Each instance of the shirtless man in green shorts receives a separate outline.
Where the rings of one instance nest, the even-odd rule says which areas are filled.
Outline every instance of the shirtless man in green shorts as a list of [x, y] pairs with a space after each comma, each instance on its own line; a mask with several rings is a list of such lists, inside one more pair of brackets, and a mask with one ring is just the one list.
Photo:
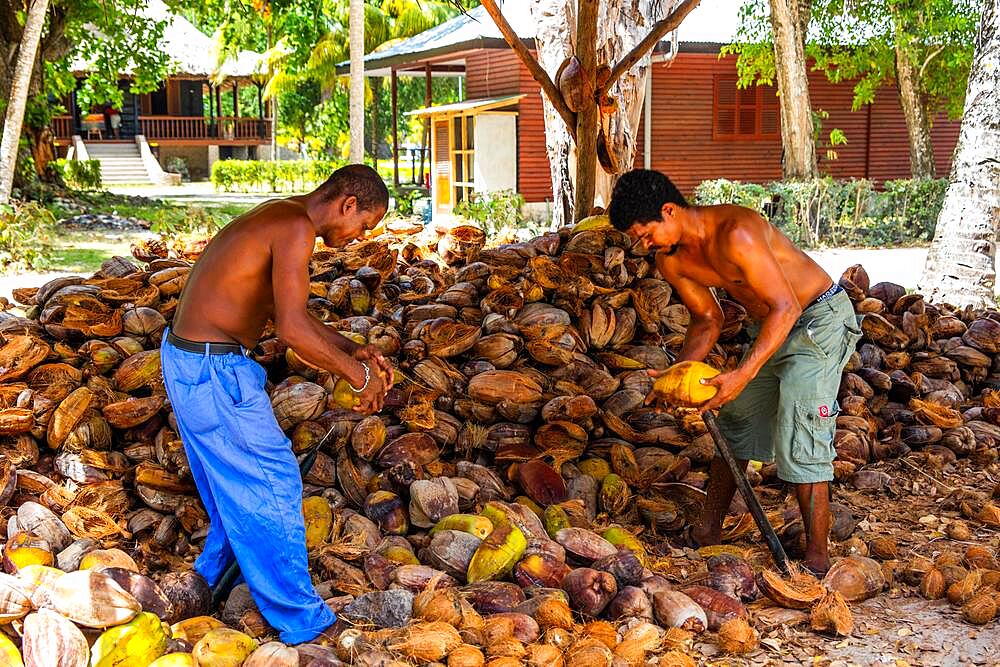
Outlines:
[[[776, 462], [778, 477], [793, 486], [806, 527], [807, 547], [803, 565], [818, 575], [829, 569], [828, 538], [830, 526], [829, 483], [832, 479], [838, 392], [842, 371], [861, 334], [848, 296], [817, 264], [753, 210], [733, 205], [690, 206], [667, 176], [651, 170], [633, 170], [617, 181], [608, 210], [612, 225], [655, 252], [656, 269], [669, 282], [690, 312], [690, 326], [676, 361], [703, 361], [715, 344], [723, 327], [723, 313], [711, 288], [720, 288], [744, 307], [758, 328], [755, 340], [737, 368], [706, 381], [719, 391], [701, 410], [719, 409], [718, 424], [744, 467], [749, 460]], [[712, 462], [707, 497], [701, 521], [690, 533], [698, 545], [719, 544], [723, 519], [735, 492], [734, 479], [721, 457]]]

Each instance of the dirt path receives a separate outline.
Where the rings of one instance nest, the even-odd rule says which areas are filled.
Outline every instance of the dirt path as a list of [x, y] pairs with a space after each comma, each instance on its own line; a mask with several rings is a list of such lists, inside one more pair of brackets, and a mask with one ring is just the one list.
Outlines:
[[[903, 459], [883, 461], [866, 467], [886, 472], [891, 480], [885, 489], [858, 491], [841, 481], [834, 484], [834, 500], [849, 507], [858, 523], [849, 540], [832, 545], [834, 557], [856, 553], [876, 537], [891, 537], [898, 544], [898, 559], [888, 562], [896, 572], [886, 590], [870, 600], [850, 605], [854, 618], [854, 631], [846, 638], [825, 637], [810, 630], [806, 614], [781, 610], [782, 621], [769, 626], [763, 615], [771, 603], [758, 601], [749, 607], [762, 640], [761, 649], [743, 658], [721, 655], [714, 636], [706, 635], [694, 647], [701, 657], [700, 665], [820, 665], [834, 667], [889, 665], [896, 667], [930, 667], [960, 665], [1000, 666], [1000, 619], [980, 627], [966, 623], [946, 599], [930, 601], [919, 596], [915, 587], [905, 582], [903, 572], [916, 556], [963, 558], [967, 548], [975, 544], [992, 550], [995, 557], [1000, 556], [1000, 531], [962, 515], [961, 502], [978, 493], [989, 496], [1000, 480], [1000, 465], [976, 466], [966, 459], [943, 465], [916, 451]], [[764, 566], [771, 561], [754, 530], [735, 543], [750, 550], [752, 561]], [[757, 489], [767, 510], [776, 510], [787, 500], [780, 488], [767, 484]], [[973, 532], [967, 542], [949, 539], [943, 529], [949, 522], [964, 520]]]

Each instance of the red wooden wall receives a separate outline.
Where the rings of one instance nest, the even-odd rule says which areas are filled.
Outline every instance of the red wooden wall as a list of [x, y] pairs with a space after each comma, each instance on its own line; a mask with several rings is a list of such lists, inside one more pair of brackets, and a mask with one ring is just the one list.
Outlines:
[[[654, 62], [653, 69], [651, 167], [669, 175], [683, 192], [691, 193], [700, 181], [717, 178], [764, 183], [781, 178], [781, 138], [733, 141], [713, 139], [713, 86], [717, 74], [735, 74], [735, 57], [720, 59], [714, 54], [681, 53], [670, 67]], [[830, 113], [820, 130], [825, 138], [834, 127], [843, 130], [849, 143], [836, 147], [837, 160], [828, 160], [825, 149], [818, 152], [820, 172], [839, 178], [868, 178], [878, 181], [910, 177], [906, 127], [895, 88], [885, 87], [879, 91], [875, 103], [856, 112], [851, 110], [853, 95], [851, 83], [831, 84], [822, 73], [809, 73], [812, 106]], [[550, 172], [546, 153], [540, 89], [512, 51], [499, 48], [468, 53], [466, 87], [469, 100], [525, 92], [518, 109], [518, 189], [528, 202], [540, 202], [551, 198]], [[935, 119], [932, 129], [938, 176], [947, 176], [960, 124], [941, 116]], [[643, 166], [643, 128], [639, 128], [635, 167]]]

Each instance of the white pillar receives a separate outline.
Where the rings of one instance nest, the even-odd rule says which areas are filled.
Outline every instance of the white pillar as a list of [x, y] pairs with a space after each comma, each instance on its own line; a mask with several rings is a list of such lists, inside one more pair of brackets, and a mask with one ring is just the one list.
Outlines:
[[207, 147], [208, 151], [208, 156], [207, 161], [209, 175], [211, 173], [212, 167], [215, 162], [219, 160], [219, 145], [210, 145]]

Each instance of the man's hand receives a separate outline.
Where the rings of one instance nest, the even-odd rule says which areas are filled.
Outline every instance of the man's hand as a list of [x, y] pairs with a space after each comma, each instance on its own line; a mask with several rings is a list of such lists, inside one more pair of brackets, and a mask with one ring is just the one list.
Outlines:
[[394, 374], [394, 370], [391, 364], [374, 345], [370, 345], [361, 346], [354, 350], [353, 357], [358, 360], [368, 362], [372, 372], [380, 375], [386, 392], [393, 384]]
[[702, 384], [716, 386], [718, 391], [714, 397], [698, 408], [699, 413], [715, 409], [736, 398], [753, 378], [754, 374], [748, 373], [740, 368], [736, 370], [718, 375], [712, 378], [702, 380]]
[[352, 409], [356, 412], [367, 415], [376, 413], [382, 409], [387, 392], [387, 388], [382, 378], [382, 371], [376, 367], [373, 362], [365, 361], [369, 368], [369, 377], [367, 385], [357, 396], [360, 402]]

